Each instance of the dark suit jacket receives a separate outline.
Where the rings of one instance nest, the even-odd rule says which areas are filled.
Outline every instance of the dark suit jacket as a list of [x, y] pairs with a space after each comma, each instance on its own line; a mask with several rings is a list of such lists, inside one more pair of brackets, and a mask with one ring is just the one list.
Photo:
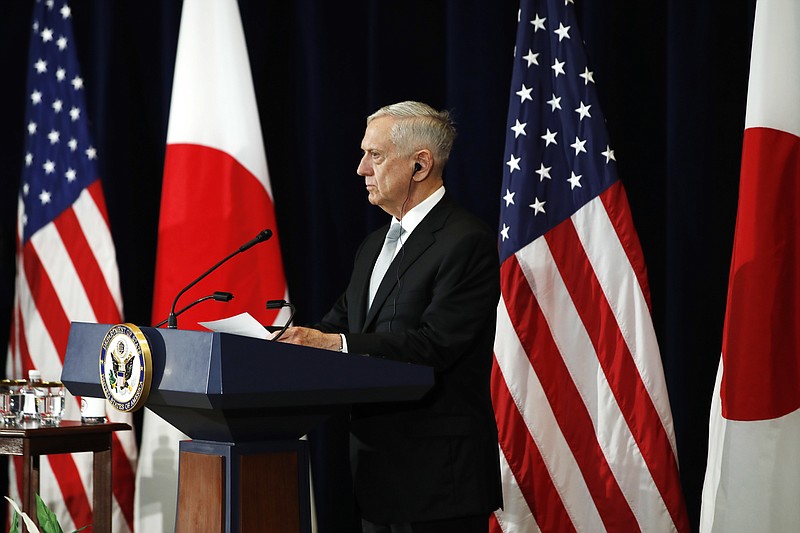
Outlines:
[[480, 221], [457, 206], [445, 195], [412, 233], [395, 258], [377, 292], [370, 312], [366, 312], [368, 287], [372, 268], [381, 249], [388, 225], [368, 236], [357, 251], [352, 278], [345, 292], [317, 328], [327, 332], [346, 333], [349, 352], [433, 366], [436, 380], [434, 388], [420, 401], [354, 406], [351, 419], [351, 464], [355, 491], [362, 518], [379, 523], [423, 521], [493, 512], [502, 503], [496, 426], [490, 398], [490, 381], [496, 313], [499, 296], [499, 273], [496, 237]]

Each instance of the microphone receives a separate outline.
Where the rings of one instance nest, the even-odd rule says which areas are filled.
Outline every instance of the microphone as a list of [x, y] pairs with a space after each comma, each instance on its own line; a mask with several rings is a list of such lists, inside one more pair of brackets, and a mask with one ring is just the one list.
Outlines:
[[[216, 291], [213, 294], [205, 296], [193, 302], [175, 313], [175, 318], [181, 314], [196, 305], [204, 301], [211, 299], [218, 301], [227, 302], [234, 298], [233, 294], [229, 292]], [[157, 328], [161, 326], [166, 323], [169, 319], [167, 318], [162, 321], [153, 327]]]
[[176, 296], [172, 304], [171, 310], [167, 320], [167, 327], [170, 329], [177, 329], [177, 317], [175, 310], [178, 300], [184, 293], [227, 261], [236, 255], [247, 250], [253, 246], [268, 239], [272, 236], [272, 231], [268, 229], [263, 229], [257, 236], [241, 246], [236, 250], [217, 263], [181, 290]]
[[272, 235], [272, 231], [269, 229], [264, 229], [255, 237], [246, 243], [241, 246], [238, 250], [239, 252], [243, 252], [247, 250], [253, 246], [259, 243], [269, 239]]
[[291, 312], [289, 318], [282, 327], [273, 327], [265, 326], [266, 329], [271, 332], [279, 332], [271, 339], [276, 342], [285, 332], [291, 323], [293, 319], [296, 309], [294, 305], [285, 300], [270, 300], [266, 302], [266, 309], [280, 309], [284, 307], [289, 307]]

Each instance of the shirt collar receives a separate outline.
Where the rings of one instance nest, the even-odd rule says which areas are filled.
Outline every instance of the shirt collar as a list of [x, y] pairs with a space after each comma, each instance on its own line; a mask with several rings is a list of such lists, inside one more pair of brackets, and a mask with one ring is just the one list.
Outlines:
[[393, 217], [392, 224], [401, 223], [404, 230], [403, 241], [407, 238], [425, 217], [443, 197], [445, 193], [445, 189], [442, 185], [441, 187], [404, 215], [401, 221]]

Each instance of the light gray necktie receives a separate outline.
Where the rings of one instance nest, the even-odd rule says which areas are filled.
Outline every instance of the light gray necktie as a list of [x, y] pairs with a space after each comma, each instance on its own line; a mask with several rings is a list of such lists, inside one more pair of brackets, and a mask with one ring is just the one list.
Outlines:
[[405, 231], [399, 223], [392, 223], [386, 236], [382, 250], [374, 266], [370, 281], [369, 292], [368, 309], [371, 307], [375, 294], [394, 257], [398, 242], [400, 237]]

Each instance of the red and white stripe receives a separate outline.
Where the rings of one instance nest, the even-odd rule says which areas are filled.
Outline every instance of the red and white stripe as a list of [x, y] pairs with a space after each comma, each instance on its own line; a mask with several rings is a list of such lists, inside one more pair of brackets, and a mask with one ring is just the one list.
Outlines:
[[[78, 199], [52, 222], [39, 230], [20, 249], [19, 244], [24, 220], [19, 215], [16, 292], [6, 375], [13, 377], [26, 377], [29, 369], [40, 369], [44, 380], [60, 380], [70, 325], [74, 321], [117, 323], [121, 321], [122, 303], [114, 245], [111, 235], [100, 180], [96, 181], [82, 192]], [[41, 461], [41, 496], [56, 514], [65, 530], [73, 530], [91, 524], [92, 464], [91, 453], [42, 456]], [[137, 453], [134, 433], [130, 432], [113, 433], [112, 466], [115, 478], [112, 522], [116, 531], [133, 531], [133, 484]], [[17, 458], [11, 464], [10, 494], [17, 499], [21, 491], [21, 464]], [[79, 400], [67, 394], [65, 419], [80, 420]], [[132, 424], [131, 416], [109, 409], [109, 419]], [[24, 212], [20, 203], [18, 214]]]
[[504, 466], [504, 510], [496, 513], [494, 525], [507, 533], [535, 531], [689, 531], [679, 479], [674, 432], [661, 361], [650, 314], [644, 265], [622, 185], [617, 182], [571, 217], [506, 260], [501, 267], [502, 297], [499, 306], [492, 387]]

